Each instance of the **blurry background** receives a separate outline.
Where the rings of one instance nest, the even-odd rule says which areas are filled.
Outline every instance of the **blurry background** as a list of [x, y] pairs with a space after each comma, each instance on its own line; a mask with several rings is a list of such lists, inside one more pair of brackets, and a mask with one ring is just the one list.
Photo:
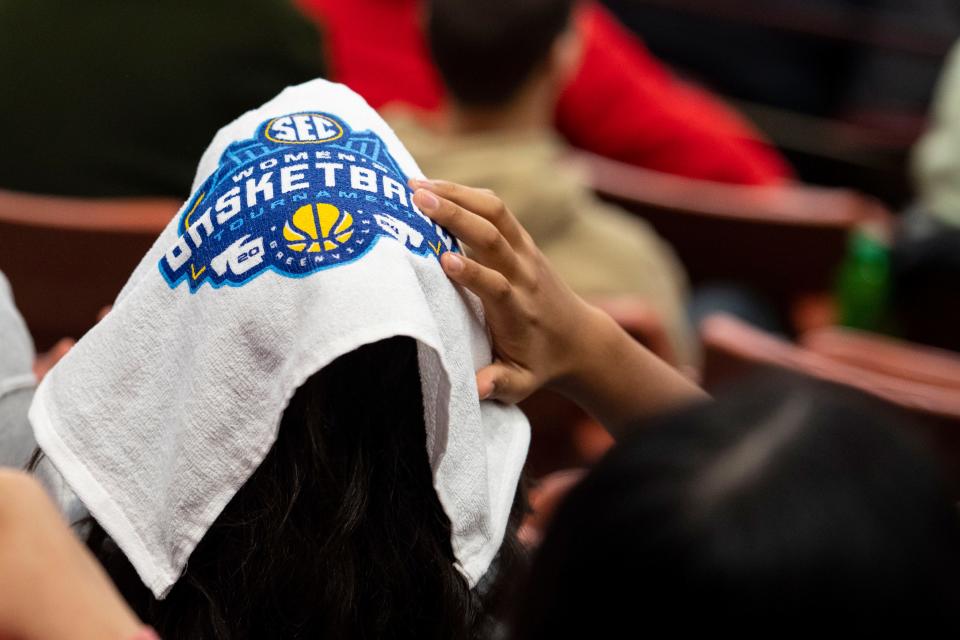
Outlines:
[[947, 0], [605, 0], [605, 4], [648, 45], [652, 52], [685, 76], [733, 100], [785, 153], [803, 180], [815, 183], [856, 187], [897, 207], [910, 201], [911, 188], [906, 169], [909, 149], [923, 131], [936, 82], [947, 53], [960, 34], [960, 4]]

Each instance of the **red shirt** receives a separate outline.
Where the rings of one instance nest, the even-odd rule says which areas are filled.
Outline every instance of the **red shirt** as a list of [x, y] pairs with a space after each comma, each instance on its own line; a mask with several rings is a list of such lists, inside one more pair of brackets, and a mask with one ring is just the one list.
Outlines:
[[[556, 121], [559, 131], [578, 147], [631, 164], [688, 177], [742, 184], [768, 184], [782, 181], [792, 174], [782, 157], [741, 118], [707, 93], [677, 80], [662, 64], [599, 3], [589, 3], [579, 11], [576, 24], [583, 37], [584, 54], [580, 70], [558, 102]], [[318, 21], [323, 28], [332, 78], [359, 92], [375, 109], [395, 100], [427, 110], [439, 109], [443, 101], [443, 85], [433, 66], [420, 26], [420, 0], [298, 0], [305, 12]]]

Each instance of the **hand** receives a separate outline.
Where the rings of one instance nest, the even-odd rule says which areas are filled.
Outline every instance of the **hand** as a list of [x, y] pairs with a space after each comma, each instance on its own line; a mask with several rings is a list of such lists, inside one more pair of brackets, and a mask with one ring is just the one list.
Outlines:
[[559, 278], [531, 238], [500, 199], [490, 191], [470, 188], [443, 181], [411, 181], [415, 203], [427, 216], [448, 229], [471, 249], [471, 257], [448, 252], [441, 256], [441, 264], [448, 277], [476, 294], [482, 301], [493, 340], [494, 362], [476, 373], [479, 397], [513, 403], [520, 401], [542, 386], [548, 386], [572, 399], [598, 419], [614, 436], [638, 419], [706, 396], [698, 387], [631, 338], [610, 316], [585, 302]]
[[411, 181], [415, 203], [428, 217], [444, 226], [470, 247], [472, 258], [449, 252], [441, 255], [441, 266], [451, 279], [476, 294], [482, 300], [493, 341], [495, 362], [476, 373], [480, 399], [490, 398], [512, 403], [522, 400], [542, 386], [555, 384], [573, 373], [580, 355], [580, 339], [599, 312], [574, 293], [556, 274], [529, 235], [499, 198], [490, 192], [441, 181]]
[[72, 348], [77, 342], [71, 338], [62, 338], [48, 351], [38, 355], [35, 359], [33, 367], [33, 371], [38, 383], [43, 379], [46, 375]]

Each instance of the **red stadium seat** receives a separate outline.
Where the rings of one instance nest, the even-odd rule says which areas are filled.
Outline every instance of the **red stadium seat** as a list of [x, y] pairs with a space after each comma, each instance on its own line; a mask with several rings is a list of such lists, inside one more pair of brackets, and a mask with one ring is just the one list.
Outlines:
[[[841, 349], [835, 339], [811, 339], [817, 350], [803, 347], [766, 333], [730, 316], [719, 314], [707, 318], [699, 328], [705, 351], [704, 382], [707, 389], [713, 389], [759, 368], [779, 368], [858, 389], [886, 401], [892, 410], [909, 415], [938, 452], [960, 489], [960, 393], [955, 385], [956, 360], [921, 348], [913, 354], [917, 359], [912, 365], [892, 364], [907, 356], [907, 347], [900, 345], [891, 350], [888, 344], [882, 353], [852, 355], [854, 342], [847, 341]], [[860, 336], [860, 346], [876, 350], [878, 341]]]
[[94, 324], [99, 310], [113, 301], [130, 274], [182, 203], [168, 199], [85, 199], [26, 194], [0, 190], [0, 268], [11, 282], [16, 302], [26, 320], [38, 350], [45, 350], [63, 336], [78, 338]]
[[879, 373], [917, 382], [956, 390], [960, 395], [960, 354], [861, 331], [839, 327], [829, 327], [807, 333], [801, 337], [801, 344], [810, 351], [840, 362]]
[[803, 297], [832, 290], [837, 270], [846, 252], [848, 232], [859, 225], [870, 224], [889, 235], [893, 218], [880, 203], [850, 191], [794, 185], [763, 187], [737, 186], [693, 180], [644, 170], [587, 154], [577, 154], [572, 161], [578, 164], [597, 193], [646, 219], [674, 248], [687, 269], [693, 284], [716, 280], [735, 281], [749, 286], [771, 299], [788, 318], [794, 302]]

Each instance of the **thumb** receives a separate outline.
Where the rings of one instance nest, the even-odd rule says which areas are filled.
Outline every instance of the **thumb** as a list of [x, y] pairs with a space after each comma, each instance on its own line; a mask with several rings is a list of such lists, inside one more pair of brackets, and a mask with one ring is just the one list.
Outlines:
[[478, 393], [481, 400], [491, 399], [510, 404], [514, 404], [523, 400], [537, 390], [538, 385], [532, 373], [518, 366], [498, 360], [491, 364], [479, 370], [476, 375]]

